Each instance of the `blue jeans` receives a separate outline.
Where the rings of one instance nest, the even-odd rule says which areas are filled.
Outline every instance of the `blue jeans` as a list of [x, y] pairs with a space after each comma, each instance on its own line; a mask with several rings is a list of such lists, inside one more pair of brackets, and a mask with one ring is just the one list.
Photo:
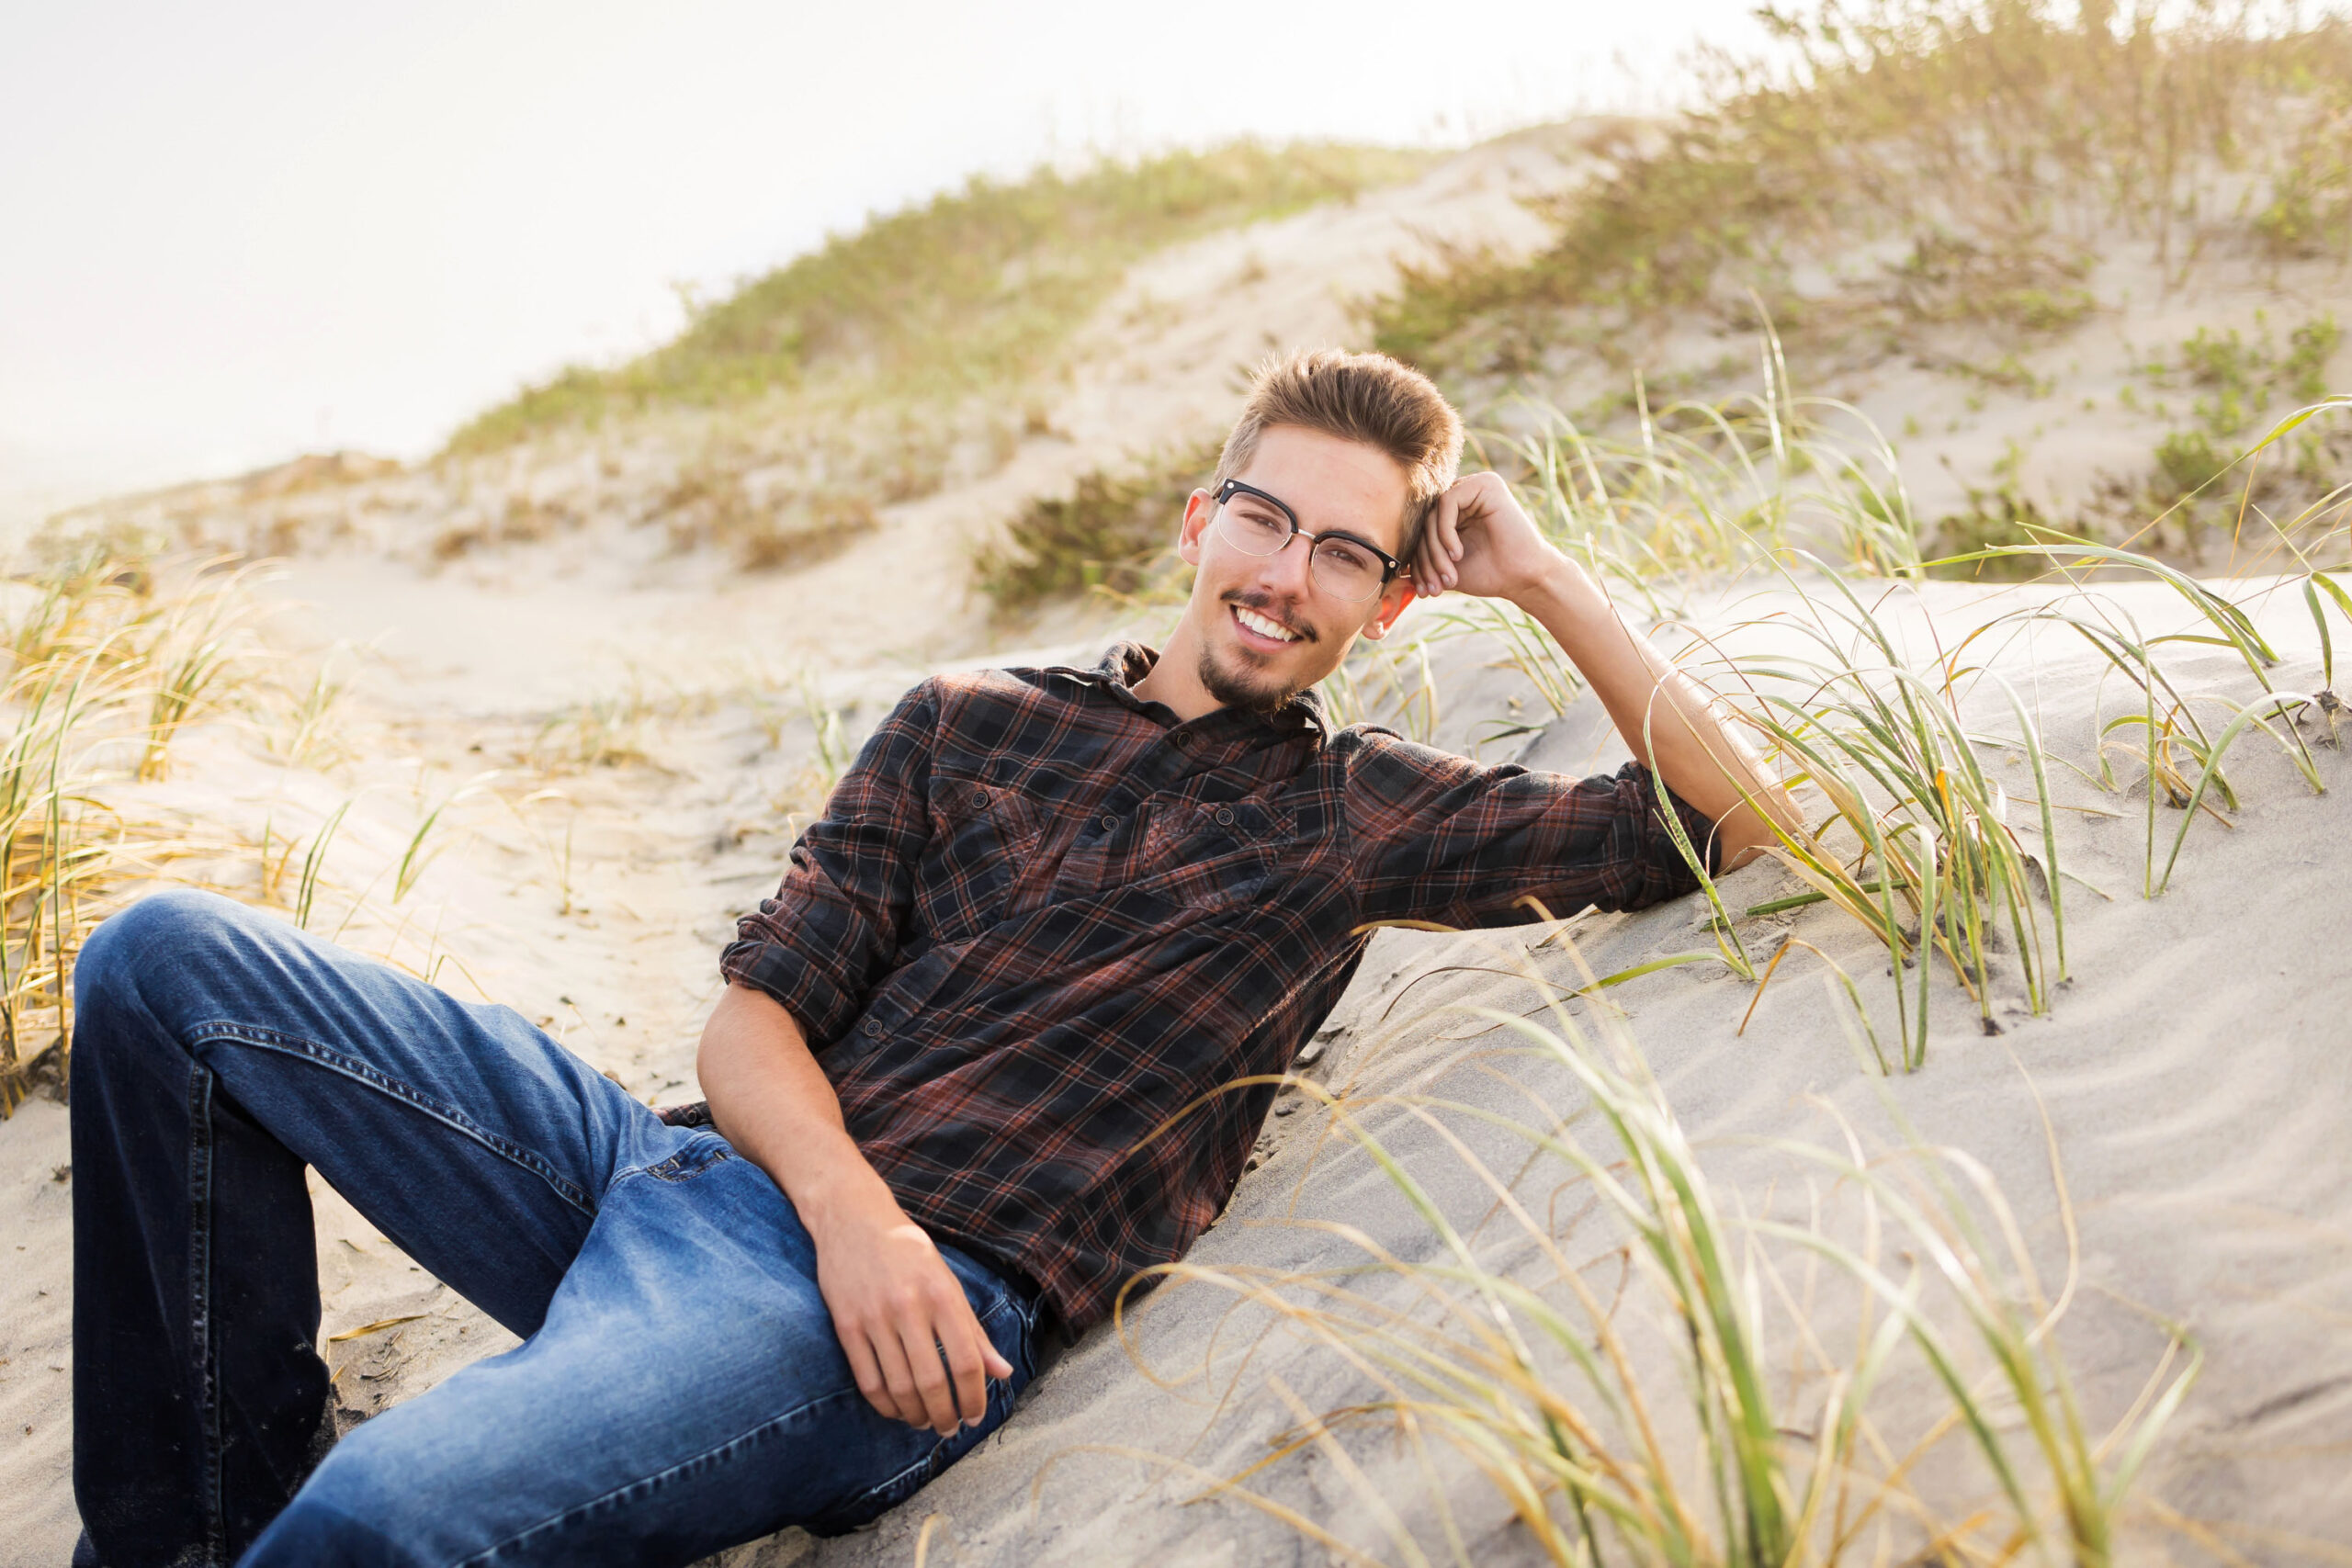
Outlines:
[[[817, 1287], [814, 1246], [787, 1198], [715, 1132], [673, 1127], [507, 1008], [470, 1005], [227, 899], [176, 892], [147, 898], [101, 925], [79, 956], [71, 1091], [74, 1222], [74, 1489], [86, 1533], [103, 1564], [379, 1565], [682, 1563], [795, 1523], [826, 1534], [855, 1527], [904, 1499], [1002, 1422], [1035, 1368], [1035, 1305], [1025, 1289], [963, 1251], [940, 1248], [1014, 1378], [991, 1384], [986, 1422], [947, 1439], [881, 1416], [859, 1394]], [[334, 1438], [326, 1372], [317, 1348], [321, 1312], [306, 1164], [424, 1268], [526, 1340]]]

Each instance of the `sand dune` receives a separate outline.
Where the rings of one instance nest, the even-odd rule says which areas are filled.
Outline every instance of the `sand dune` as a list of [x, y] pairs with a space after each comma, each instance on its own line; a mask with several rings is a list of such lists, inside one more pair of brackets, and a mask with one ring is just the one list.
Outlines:
[[[853, 740], [913, 678], [951, 662], [1089, 661], [1114, 631], [1154, 636], [1162, 613], [1063, 607], [1008, 634], [967, 591], [964, 551], [1015, 506], [1109, 460], [1213, 433], [1231, 411], [1234, 368], [1272, 346], [1350, 336], [1349, 305], [1434, 237], [1511, 248], [1539, 236], [1512, 195], [1574, 180], [1576, 168], [1532, 138], [1476, 150], [1408, 186], [1174, 248], [1136, 269], [1094, 325], [1038, 434], [987, 475], [884, 510], [878, 530], [805, 572], [763, 577], [670, 551], [616, 502], [546, 537], [435, 560], [431, 541], [461, 503], [434, 472], [356, 473], [288, 495], [143, 499], [111, 516], [196, 519], [194, 537], [248, 544], [285, 523], [298, 558], [274, 584], [271, 646], [290, 660], [344, 649], [343, 761], [290, 768], [224, 719], [188, 735], [174, 781], [142, 798], [231, 844], [206, 872], [234, 886], [267, 821], [313, 827], [350, 798], [324, 903], [351, 942], [515, 1006], [650, 1100], [692, 1098], [692, 1051], [732, 916], [774, 882], [797, 812], [822, 796], [817, 737], [830, 715]], [[2072, 978], [2041, 1017], [1996, 966], [1995, 1037], [1947, 975], [1922, 1071], [1882, 1080], [1858, 1067], [1817, 957], [1800, 948], [1737, 1033], [1755, 991], [1714, 960], [1658, 971], [1609, 990], [1717, 1185], [1752, 1214], [1789, 1215], [1805, 1190], [1802, 1163], [1757, 1139], [1897, 1141], [1888, 1105], [1983, 1164], [2009, 1199], [2044, 1281], [2066, 1277], [2071, 1213], [2080, 1281], [2055, 1335], [2095, 1425], [2124, 1416], [2180, 1324], [2206, 1359], [2141, 1489], [2261, 1560], [2298, 1560], [2279, 1535], [2352, 1540], [2344, 1438], [2352, 1421], [2352, 1205], [2343, 1177], [2352, 1104], [2344, 750], [2307, 725], [2326, 795], [2317, 795], [2259, 733], [2232, 752], [2240, 808], [2194, 824], [2169, 891], [2143, 898], [2143, 795], [2095, 786], [2100, 727], [2126, 700], [2076, 638], [2046, 634], [2000, 644], [1996, 665], [2025, 696], [2053, 752], [2085, 772], [2055, 777]], [[1363, 1395], [1340, 1362], [1297, 1339], [1269, 1339], [1222, 1408], [1200, 1378], [1159, 1388], [1105, 1327], [1061, 1358], [1001, 1434], [874, 1530], [826, 1544], [792, 1533], [726, 1554], [726, 1564], [906, 1562], [933, 1514], [932, 1562], [1226, 1564], [1324, 1560], [1325, 1549], [1239, 1501], [1183, 1501], [1267, 1456], [1266, 1438], [1294, 1423], [1271, 1379], [1318, 1411]], [[37, 1097], [0, 1129], [0, 1495], [11, 1500], [0, 1565], [60, 1563], [71, 1543], [66, 1132], [62, 1106]], [[1310, 1071], [1332, 1091], [1370, 1098], [1433, 1089], [1497, 1110], [1533, 1086], [1567, 1112], [1577, 1101], [1560, 1076], [1513, 1060], [1460, 1006], [1534, 1007], [1529, 984], [1453, 966], [1521, 963], [1528, 932], [1471, 937], [1385, 931], [1377, 938]], [[330, 1336], [390, 1323], [331, 1346], [346, 1420], [358, 1420], [510, 1341], [321, 1190], [321, 1262]], [[1431, 1255], [1429, 1228], [1302, 1094], [1269, 1121], [1263, 1156], [1195, 1258], [1218, 1267], [1320, 1267], [1350, 1254], [1299, 1220], [1344, 1221], [1411, 1258]], [[1434, 643], [1439, 744], [1582, 773], [1623, 755], [1592, 703], [1498, 743], [1493, 722], [1545, 712], [1489, 640]], [[1575, 948], [1528, 959], [1562, 986], [1713, 944], [1689, 901], [1577, 924]], [[1376, 1557], [1395, 1543], [1338, 1461], [1314, 1452], [1254, 1477], [1261, 1490]], [[1213, 1288], [1188, 1284], [1149, 1297], [1134, 1321], [1133, 1350], [1163, 1372], [1238, 1345]], [[1747, 923], [1753, 952], [1802, 937], [1847, 970], [1886, 1027], [1885, 950], [1819, 905]], [[1892, 614], [1918, 653], [2054, 590], [1929, 583]], [[1456, 1219], [1476, 1221], [1487, 1199], [1431, 1130], [1376, 1109], [1372, 1122]], [[1440, 1528], [1416, 1461], [1369, 1431], [1345, 1450], [1433, 1554]], [[1442, 1471], [1474, 1562], [1534, 1561], [1498, 1497], [1459, 1465]], [[2257, 613], [2286, 658], [2269, 676], [2282, 691], [2316, 689], [2318, 649], [2300, 602], [2275, 594]], [[2222, 650], [2176, 651], [2167, 667], [2197, 699], [2248, 700], [2253, 678]], [[381, 898], [382, 881], [427, 813], [446, 802], [445, 847], [405, 901]], [[1891, 430], [1910, 412], [1944, 419], [1952, 387], [1887, 370], [1871, 412]], [[2187, 1537], [2143, 1511], [2128, 1561], [2195, 1560]], [[1913, 1367], [1883, 1391], [1893, 1425], [1926, 1421], [1937, 1394]], [[2179, 601], [2152, 585], [2103, 585], [2152, 626], [2180, 620]], [[1926, 1472], [1922, 1488], [1954, 1506], [1981, 1495], [1984, 1478], [1959, 1462]], [[1728, 879], [1734, 908], [1773, 900], [1797, 885], [1770, 867]], [[601, 483], [580, 454], [550, 453], [530, 484]], [[1717, 597], [1689, 607], [1702, 627], [1754, 616], [1757, 602]], [[1817, 1415], [1820, 1388], [1792, 1377], [1785, 1409], [1800, 1427]], [[1979, 686], [1971, 727], [2007, 734], [2008, 708]], [[1996, 399], [1980, 446], [2039, 416]], [[1622, 1241], [1601, 1224], [1576, 1233], [1578, 1258], [1609, 1258]], [[2061, 491], [2125, 446], [2083, 441]], [[1494, 1266], [1539, 1280], [1542, 1264], [1496, 1242]]]
[[[2335, 1440], [2351, 1412], [2352, 1217], [2339, 1176], [2352, 1090], [2341, 1049], [2352, 978], [2345, 950], [2343, 752], [2319, 746], [2324, 798], [2258, 738], [2241, 746], [2234, 828], [2199, 822], [2164, 898], [2142, 899], [2138, 804], [2064, 776], [2061, 863], [2111, 899], [2069, 884], [2071, 981], [2043, 1019], [2005, 996], [2002, 1037], [1982, 1036], [1963, 992], [1941, 986], [1927, 1067], [1888, 1088], [1928, 1138], [1960, 1145], [1998, 1177], [2048, 1278], [2064, 1271], [2057, 1199], [2034, 1096], [2046, 1102], [2079, 1227], [2083, 1286], [2059, 1333], [2095, 1418], [2120, 1416], [2155, 1362], [2165, 1319], [2194, 1333], [2209, 1361], [2165, 1445], [2148, 1490], [2189, 1515], [2331, 1539], [2352, 1533]], [[663, 766], [571, 774], [581, 850], [571, 915], [559, 914], [558, 876], [511, 811], [478, 810], [414, 915], [475, 984], [523, 1008], [650, 1099], [688, 1096], [692, 1043], [729, 916], [772, 878], [785, 842], [765, 806], [804, 740], [763, 746], [749, 705], [724, 696], [662, 727]], [[1158, 1391], [1102, 1328], [1058, 1363], [1001, 1436], [873, 1532], [818, 1546], [788, 1535], [729, 1561], [903, 1562], [931, 1512], [947, 1516], [958, 1562], [1286, 1562], [1300, 1547], [1285, 1528], [1235, 1502], [1171, 1506], [1198, 1489], [1105, 1447], [1181, 1457], [1212, 1474], [1240, 1472], [1289, 1418], [1254, 1381], [1220, 1416], [1191, 1388]], [[1831, 1136], [1823, 1105], [1886, 1137], [1877, 1083], [1856, 1067], [1812, 959], [1800, 953], [1735, 1038], [1751, 991], [1712, 961], [1648, 976], [1611, 991], [1720, 1183], [1756, 1201], [1801, 1176], [1745, 1135]], [[67, 1275], [62, 1109], [36, 1099], [0, 1132], [11, 1248], [0, 1414], [27, 1432], [1, 1461], [18, 1521], [7, 1562], [51, 1562], [71, 1540], [66, 1461]], [[1390, 932], [1377, 937], [1313, 1076], [1360, 1095], [1430, 1081], [1475, 1100], [1501, 1093], [1476, 1066], [1498, 1045], [1450, 1005], [1532, 1006], [1524, 984], [1438, 971], [1494, 940]], [[357, 1417], [507, 1342], [495, 1326], [416, 1271], [336, 1199], [320, 1194], [329, 1334], [395, 1317], [410, 1320], [334, 1348], [347, 1410]], [[530, 622], [493, 626], [455, 616], [476, 636], [383, 656], [368, 676], [368, 770], [458, 778], [526, 739], [531, 718], [506, 681]], [[1316, 1136], [1323, 1116], [1312, 1104], [1271, 1121], [1266, 1157], [1195, 1257], [1217, 1264], [1328, 1261], [1333, 1244], [1283, 1222], [1294, 1215], [1341, 1219], [1410, 1254], [1428, 1236], [1378, 1174]], [[2048, 637], [2001, 656], [2059, 755], [2092, 766], [2095, 667]], [[1706, 945], [1690, 901], [1578, 925], [1577, 949], [1597, 974]], [[1520, 681], [1474, 638], [1438, 645], [1447, 741], [1464, 746]], [[1136, 1350], [1161, 1368], [1196, 1353], [1225, 1303], [1204, 1287], [1178, 1287], [1149, 1300], [1136, 1322]], [[1884, 1009], [1883, 949], [1819, 907], [1757, 923], [1748, 937], [1762, 951], [1788, 933], [1819, 944]], [[1272, 1494], [1375, 1552], [1383, 1544], [1344, 1487], [1310, 1462], [1260, 1478]], [[2042, 591], [1930, 584], [1905, 626], [1951, 637]], [[1521, 743], [1530, 763], [1580, 771], [1611, 761], [1613, 741], [1581, 705]], [[1352, 1383], [1325, 1354], [1276, 1341], [1250, 1375], [1280, 1374], [1312, 1406], [1344, 1404]], [[1397, 1126], [1394, 1147], [1452, 1205], [1474, 1214], [1479, 1198], [1434, 1139]], [[2262, 622], [2290, 657], [2273, 677], [2284, 690], [2317, 683], [2300, 604], [2271, 607]], [[1518, 1560], [1498, 1502], [1465, 1480], [1455, 1502], [1486, 1536], [1479, 1561]], [[2219, 657], [2183, 677], [2191, 689], [2244, 700], [2251, 679]], [[1736, 908], [1795, 886], [1778, 870], [1749, 869], [1726, 888]], [[1402, 1500], [1417, 1492], [1412, 1469], [1374, 1443], [1361, 1456]], [[415, 935], [363, 924], [350, 940], [416, 959]], [[2114, 590], [2147, 622], [2177, 614], [2157, 589]], [[225, 740], [188, 777], [232, 778], [240, 765]], [[383, 848], [395, 847], [401, 813], [381, 799]], [[240, 790], [219, 784], [208, 809], [233, 817]], [[870, 674], [869, 722], [893, 681]], [[1553, 955], [1544, 972], [1573, 983], [1566, 959]], [[246, 764], [246, 812], [264, 781]], [[343, 605], [328, 624], [361, 630]]]

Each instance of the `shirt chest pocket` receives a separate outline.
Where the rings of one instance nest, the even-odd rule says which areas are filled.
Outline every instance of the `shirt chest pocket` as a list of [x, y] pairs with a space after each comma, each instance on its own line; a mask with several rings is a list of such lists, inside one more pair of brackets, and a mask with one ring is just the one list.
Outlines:
[[976, 932], [1001, 919], [1014, 884], [1040, 839], [1046, 814], [1019, 791], [963, 779], [935, 778], [929, 800], [931, 834], [918, 886], [919, 910], [926, 930], [938, 941], [951, 941]]
[[1154, 807], [1131, 869], [1134, 886], [1169, 902], [1191, 909], [1215, 909], [1255, 901], [1278, 868], [1293, 835], [1292, 824], [1283, 817], [1252, 801], [1171, 802]]

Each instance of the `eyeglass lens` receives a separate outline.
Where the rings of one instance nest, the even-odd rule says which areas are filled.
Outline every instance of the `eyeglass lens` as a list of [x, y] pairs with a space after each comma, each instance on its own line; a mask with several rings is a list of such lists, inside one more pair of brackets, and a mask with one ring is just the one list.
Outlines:
[[[1374, 597], [1382, 587], [1383, 569], [1379, 560], [1367, 549], [1340, 538], [1324, 538], [1313, 545], [1309, 567], [1319, 588], [1342, 600], [1359, 601]], [[1288, 544], [1293, 534], [1289, 520], [1269, 502], [1245, 493], [1237, 493], [1223, 505], [1221, 516], [1227, 536], [1238, 547], [1254, 556], [1275, 555]]]

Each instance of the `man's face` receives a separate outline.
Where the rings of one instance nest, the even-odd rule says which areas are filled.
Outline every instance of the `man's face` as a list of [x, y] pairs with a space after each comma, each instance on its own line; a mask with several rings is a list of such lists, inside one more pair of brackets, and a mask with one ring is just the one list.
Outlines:
[[[1193, 492], [1180, 538], [1180, 556], [1198, 569], [1186, 615], [1198, 649], [1199, 678], [1211, 695], [1227, 705], [1269, 711], [1337, 669], [1360, 632], [1380, 637], [1409, 600], [1409, 587], [1401, 575], [1372, 598], [1351, 602], [1330, 592], [1311, 569], [1309, 541], [1297, 537], [1272, 555], [1254, 555], [1239, 548], [1217, 520], [1218, 508], [1210, 491]], [[1251, 462], [1235, 478], [1287, 503], [1306, 533], [1348, 535], [1397, 557], [1410, 488], [1402, 467], [1375, 447], [1299, 427], [1277, 426], [1262, 432]]]

